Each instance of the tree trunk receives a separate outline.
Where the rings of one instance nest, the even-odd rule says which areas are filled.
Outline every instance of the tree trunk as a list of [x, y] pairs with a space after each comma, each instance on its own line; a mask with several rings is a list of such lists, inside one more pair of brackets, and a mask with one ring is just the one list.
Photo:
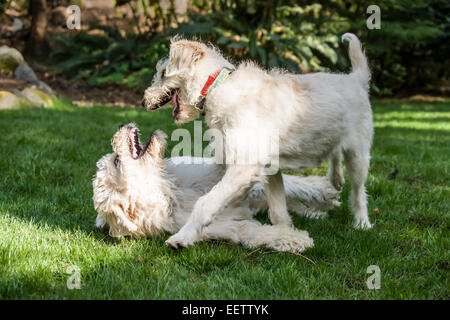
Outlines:
[[32, 16], [30, 37], [29, 38], [26, 45], [26, 51], [27, 55], [31, 56], [35, 56], [46, 51], [48, 49], [48, 45], [46, 39], [47, 18], [46, 14], [47, 8], [46, 4], [46, 0], [30, 0], [30, 12]]

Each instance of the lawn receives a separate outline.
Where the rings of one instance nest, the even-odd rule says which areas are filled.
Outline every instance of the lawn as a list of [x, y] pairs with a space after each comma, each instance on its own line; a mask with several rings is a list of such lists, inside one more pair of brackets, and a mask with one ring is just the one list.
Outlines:
[[[110, 140], [118, 125], [132, 121], [138, 124], [145, 135], [157, 127], [169, 133], [177, 127], [171, 122], [171, 110], [153, 113], [138, 109], [109, 108], [103, 107], [79, 108], [61, 103], [52, 109], [25, 109], [0, 112], [0, 146], [3, 151], [0, 161], [0, 299], [450, 299], [449, 255], [450, 188], [450, 102], [413, 102], [405, 100], [374, 101], [375, 135], [369, 179], [367, 184], [370, 217], [375, 227], [368, 231], [353, 230], [348, 203], [349, 183], [344, 186], [341, 207], [331, 210], [329, 219], [313, 220], [294, 217], [296, 227], [308, 230], [315, 242], [316, 247], [303, 253], [316, 264], [291, 254], [274, 253], [266, 249], [251, 250], [223, 242], [201, 243], [188, 249], [173, 251], [163, 244], [168, 235], [158, 239], [125, 239], [115, 242], [105, 231], [94, 229], [95, 213], [93, 208], [91, 182], [97, 160], [110, 150]], [[367, 267], [376, 264], [381, 270], [381, 290], [369, 290], [366, 285]], [[81, 279], [81, 289], [67, 289], [68, 266], [79, 266]], [[303, 172], [325, 175], [327, 166], [325, 162], [321, 167]], [[262, 214], [260, 219], [268, 221]]]

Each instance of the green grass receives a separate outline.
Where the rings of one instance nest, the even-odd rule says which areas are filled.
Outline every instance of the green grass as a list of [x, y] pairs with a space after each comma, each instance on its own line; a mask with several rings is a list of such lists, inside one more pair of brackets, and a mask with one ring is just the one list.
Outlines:
[[[28, 109], [0, 112], [0, 268], [0, 299], [236, 299], [449, 299], [450, 282], [449, 278], [450, 144], [450, 103], [417, 103], [405, 101], [379, 101], [374, 103], [375, 135], [368, 186], [370, 217], [375, 227], [368, 231], [353, 230], [348, 204], [349, 184], [343, 190], [341, 207], [332, 210], [328, 219], [318, 221], [294, 217], [296, 227], [308, 230], [315, 241], [315, 248], [304, 253], [315, 265], [295, 255], [272, 252], [266, 249], [250, 250], [223, 242], [201, 243], [185, 250], [172, 251], [163, 244], [168, 235], [158, 239], [124, 239], [117, 243], [106, 232], [94, 228], [95, 213], [92, 203], [91, 179], [95, 171], [95, 162], [104, 154], [110, 151], [110, 139], [119, 124], [135, 121], [145, 135], [157, 127], [169, 133], [177, 126], [172, 124], [170, 111], [151, 113], [142, 110], [98, 107], [90, 108], [77, 108], [61, 104], [52, 109]], [[381, 290], [368, 290], [366, 285], [368, 265], [378, 265], [381, 270]], [[81, 269], [81, 290], [69, 290], [65, 284], [69, 276], [66, 271], [73, 264]], [[318, 168], [304, 171], [313, 174], [326, 174], [326, 163]], [[388, 175], [396, 169], [400, 170], [395, 180], [389, 180]], [[192, 129], [192, 123], [185, 127]]]

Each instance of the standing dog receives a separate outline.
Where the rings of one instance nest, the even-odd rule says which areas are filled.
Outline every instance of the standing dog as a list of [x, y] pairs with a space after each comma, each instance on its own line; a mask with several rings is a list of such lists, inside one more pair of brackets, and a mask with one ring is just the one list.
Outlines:
[[[206, 193], [219, 182], [223, 174], [223, 167], [215, 164], [213, 159], [206, 159], [200, 164], [185, 164], [178, 158], [163, 159], [166, 142], [165, 134], [158, 130], [151, 134], [145, 146], [141, 145], [138, 128], [132, 123], [119, 128], [112, 140], [113, 152], [102, 157], [97, 163], [97, 170], [93, 183], [93, 194], [94, 206], [98, 213], [96, 223], [97, 227], [108, 227], [111, 236], [118, 237], [127, 235], [137, 237], [145, 236], [152, 237], [165, 232], [175, 233], [185, 224], [197, 199]], [[254, 213], [266, 209], [267, 203], [261, 184], [255, 184], [244, 197], [224, 208], [203, 231], [201, 240], [220, 239], [242, 244], [248, 247], [266, 246], [279, 251], [299, 252], [313, 246], [313, 241], [306, 231], [300, 231], [286, 225], [263, 225], [253, 218]], [[324, 177], [301, 177], [284, 175], [289, 209], [302, 214], [306, 212], [313, 217], [321, 217], [324, 213], [319, 209], [328, 209], [339, 204], [337, 200], [338, 193]], [[201, 160], [190, 158], [184, 160]], [[301, 204], [300, 199], [306, 204]]]
[[[263, 128], [279, 132], [279, 153], [269, 154], [268, 159], [279, 158], [279, 169], [295, 169], [317, 166], [323, 159], [329, 159], [329, 179], [337, 189], [341, 189], [344, 183], [341, 161], [343, 152], [352, 187], [351, 198], [355, 227], [365, 229], [372, 228], [368, 216], [365, 182], [368, 172], [373, 131], [371, 104], [368, 95], [370, 71], [359, 40], [355, 35], [348, 33], [341, 37], [349, 42], [349, 54], [353, 71], [349, 74], [316, 73], [301, 75], [290, 74], [276, 70], [266, 71], [251, 63], [242, 63], [237, 68], [229, 62], [213, 47], [194, 41], [174, 39], [171, 44], [168, 58], [159, 62], [153, 85], [144, 92], [143, 106], [150, 110], [156, 110], [171, 101], [173, 106], [173, 118], [178, 124], [190, 121], [205, 113], [205, 119], [209, 127], [217, 129], [225, 136], [233, 130], [244, 129], [257, 135]], [[178, 233], [166, 241], [172, 247], [187, 247], [201, 238], [202, 231], [227, 204], [238, 197], [255, 182], [260, 181], [265, 183], [270, 218], [273, 224], [291, 225], [291, 220], [287, 211], [281, 171], [273, 175], [265, 175], [264, 168], [267, 164], [246, 165], [235, 163], [229, 165], [221, 181], [197, 201], [189, 220]], [[225, 69], [234, 71], [213, 90], [205, 90], [212, 76]], [[251, 140], [243, 135], [241, 144]], [[225, 150], [231, 150], [235, 146], [225, 145]]]

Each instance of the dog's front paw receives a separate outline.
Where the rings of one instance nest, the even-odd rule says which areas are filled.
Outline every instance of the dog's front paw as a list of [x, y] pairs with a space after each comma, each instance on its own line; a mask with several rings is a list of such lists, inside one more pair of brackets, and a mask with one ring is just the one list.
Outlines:
[[179, 232], [172, 236], [165, 242], [167, 246], [168, 246], [174, 249], [182, 248], [186, 248], [192, 245], [199, 240], [199, 234], [194, 228], [184, 229], [182, 228]]
[[360, 217], [361, 218], [355, 218], [353, 225], [356, 229], [367, 230], [372, 228], [372, 226], [368, 218], [364, 218]]

